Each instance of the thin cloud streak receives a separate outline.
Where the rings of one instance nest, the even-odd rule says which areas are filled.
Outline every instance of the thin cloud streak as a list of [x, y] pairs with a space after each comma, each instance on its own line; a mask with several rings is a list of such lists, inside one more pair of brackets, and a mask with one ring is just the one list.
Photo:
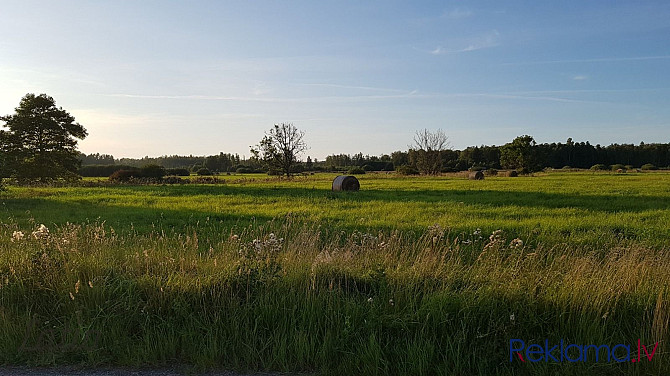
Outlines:
[[391, 91], [396, 91], [402, 94], [386, 95], [361, 95], [339, 96], [304, 97], [285, 98], [271, 97], [259, 98], [261, 97], [237, 97], [194, 95], [181, 96], [177, 95], [149, 95], [127, 94], [109, 94], [104, 96], [137, 99], [165, 99], [169, 100], [180, 99], [215, 101], [238, 101], [257, 102], [280, 103], [322, 103], [345, 102], [371, 100], [416, 99], [477, 98], [502, 99], [537, 101], [545, 101], [567, 103], [600, 104], [613, 104], [609, 102], [597, 101], [589, 101], [574, 99], [540, 95], [522, 95], [520, 94], [567, 93], [571, 93], [576, 91], [550, 91], [502, 93], [425, 93], [414, 90], [409, 92], [398, 89], [385, 89]]
[[530, 65], [553, 64], [580, 63], [616, 62], [637, 61], [654, 60], [661, 60], [670, 59], [670, 55], [661, 55], [657, 56], [651, 56], [629, 57], [621, 57], [584, 59], [560, 60], [536, 61], [523, 62], [511, 63], [507, 63], [501, 64], [506, 66], [513, 65]]
[[441, 46], [438, 46], [434, 49], [428, 52], [433, 55], [437, 55], [454, 54], [475, 51], [499, 46], [501, 44], [499, 43], [500, 33], [496, 30], [494, 30], [489, 33], [481, 37], [476, 39], [466, 47], [464, 48], [453, 50], [448, 49]]

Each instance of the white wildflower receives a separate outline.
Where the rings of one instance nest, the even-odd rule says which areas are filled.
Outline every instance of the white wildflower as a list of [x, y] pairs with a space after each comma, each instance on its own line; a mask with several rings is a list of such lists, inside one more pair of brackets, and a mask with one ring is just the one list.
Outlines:
[[516, 238], [511, 241], [510, 246], [512, 248], [519, 248], [523, 246], [523, 242], [521, 239], [517, 238]]
[[41, 224], [37, 230], [33, 232], [32, 231], [32, 236], [36, 239], [41, 239], [45, 238], [49, 236], [49, 229], [43, 224]]
[[21, 231], [14, 231], [12, 235], [11, 241], [13, 242], [20, 241], [24, 238], [25, 234]]

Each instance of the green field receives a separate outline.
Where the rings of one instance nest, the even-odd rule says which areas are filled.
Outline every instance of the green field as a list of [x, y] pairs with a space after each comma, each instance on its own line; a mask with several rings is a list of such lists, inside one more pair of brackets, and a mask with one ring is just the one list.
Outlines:
[[[330, 374], [663, 374], [670, 372], [667, 346], [670, 311], [670, 173], [632, 173], [553, 172], [515, 178], [491, 176], [482, 181], [471, 181], [458, 174], [436, 177], [402, 177], [384, 174], [361, 175], [361, 192], [331, 192], [332, 173], [283, 180], [264, 176], [225, 176], [225, 185], [165, 185], [44, 188], [10, 187], [1, 194], [0, 265], [0, 362], [7, 364], [161, 365], [174, 364], [254, 370], [300, 371]], [[652, 362], [509, 362], [509, 340], [515, 338], [534, 343], [564, 339], [579, 344], [660, 343]], [[31, 235], [43, 223], [50, 232]]]

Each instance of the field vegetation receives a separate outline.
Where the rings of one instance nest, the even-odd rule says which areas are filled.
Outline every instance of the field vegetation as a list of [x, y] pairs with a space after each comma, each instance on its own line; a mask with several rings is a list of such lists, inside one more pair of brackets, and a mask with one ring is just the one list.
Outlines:
[[[253, 370], [305, 371], [326, 374], [668, 374], [670, 367], [666, 358], [670, 312], [670, 174], [664, 173], [558, 172], [519, 177], [490, 176], [474, 182], [458, 174], [427, 177], [410, 177], [372, 173], [360, 175], [360, 192], [330, 192], [333, 175], [327, 174], [282, 179], [265, 175], [225, 176], [225, 184], [161, 185], [115, 185], [95, 187], [9, 187], [0, 195], [0, 364], [160, 365], [173, 363]], [[509, 361], [509, 340], [514, 337], [537, 343], [562, 339], [578, 344], [660, 343], [652, 362], [527, 363]]]

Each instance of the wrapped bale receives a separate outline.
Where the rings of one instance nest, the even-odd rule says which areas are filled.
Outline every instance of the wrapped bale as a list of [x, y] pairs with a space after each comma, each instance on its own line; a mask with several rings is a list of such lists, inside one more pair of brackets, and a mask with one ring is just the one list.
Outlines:
[[360, 188], [360, 184], [357, 178], [353, 176], [347, 175], [340, 175], [335, 178], [332, 184], [332, 191], [358, 191]]
[[472, 180], [484, 180], [484, 175], [482, 171], [474, 171], [469, 173], [469, 179]]

